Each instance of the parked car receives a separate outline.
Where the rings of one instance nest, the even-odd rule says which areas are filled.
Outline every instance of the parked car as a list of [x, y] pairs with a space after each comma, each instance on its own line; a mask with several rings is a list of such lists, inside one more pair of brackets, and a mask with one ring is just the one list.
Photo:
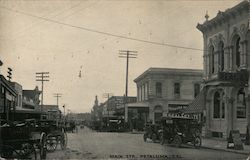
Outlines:
[[157, 124], [147, 123], [145, 127], [145, 132], [143, 136], [144, 141], [146, 142], [148, 138], [152, 140], [153, 142], [157, 142], [157, 140], [160, 140], [160, 135], [161, 129], [159, 124]]
[[166, 142], [169, 143], [173, 144], [177, 147], [180, 147], [181, 145], [182, 144], [191, 143], [197, 148], [201, 146], [201, 124], [199, 124], [197, 120], [186, 115], [181, 115], [183, 116], [172, 116], [162, 117], [161, 123], [162, 129], [160, 132], [160, 143], [163, 144]]

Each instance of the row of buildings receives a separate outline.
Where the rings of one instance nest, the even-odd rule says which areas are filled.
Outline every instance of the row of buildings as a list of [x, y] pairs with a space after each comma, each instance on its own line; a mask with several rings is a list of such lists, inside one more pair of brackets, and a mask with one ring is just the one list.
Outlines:
[[3, 119], [9, 121], [20, 121], [26, 119], [32, 118], [39, 119], [59, 119], [61, 115], [61, 111], [60, 111], [58, 106], [56, 105], [42, 105], [41, 107], [39, 97], [41, 93], [38, 88], [37, 85], [34, 90], [29, 90], [23, 89], [22, 85], [19, 84], [19, 83], [8, 80], [1, 74], [0, 75], [0, 119]]
[[186, 69], [155, 68], [150, 68], [137, 77], [134, 81], [137, 87], [137, 97], [128, 97], [125, 104], [125, 96], [113, 96], [109, 98], [106, 102], [99, 104], [96, 96], [95, 104], [93, 108], [92, 113], [94, 120], [105, 122], [109, 119], [121, 119], [130, 126], [128, 128], [142, 130], [146, 122], [151, 121], [156, 124], [160, 119], [161, 117], [168, 113], [179, 113], [186, 108], [194, 99], [199, 93], [201, 88], [202, 70]]
[[[203, 50], [203, 70], [178, 69], [160, 68], [150, 68], [143, 73], [134, 80], [137, 87], [137, 96], [135, 101], [111, 108], [108, 116], [112, 116], [116, 113], [120, 113], [126, 122], [133, 128], [138, 127], [137, 123], [144, 123], [148, 121], [157, 122], [161, 116], [167, 113], [177, 113], [181, 111], [197, 116], [204, 124], [203, 131], [203, 135], [207, 137], [214, 137], [227, 138], [231, 130], [239, 130], [242, 135], [246, 134], [246, 129], [250, 121], [249, 117], [250, 109], [249, 82], [250, 60], [250, 26], [249, 22], [250, 14], [250, 1], [243, 1], [237, 5], [224, 11], [219, 11], [215, 18], [209, 19], [209, 15], [205, 16], [205, 22], [197, 25], [197, 29], [202, 32], [204, 49]], [[96, 103], [92, 111], [94, 118], [108, 115], [104, 112], [109, 100], [106, 102], [100, 105]]]

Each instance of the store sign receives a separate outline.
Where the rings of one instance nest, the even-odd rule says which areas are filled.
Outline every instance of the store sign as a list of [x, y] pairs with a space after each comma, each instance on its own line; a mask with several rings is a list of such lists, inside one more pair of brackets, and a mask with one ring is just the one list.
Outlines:
[[175, 112], [179, 112], [183, 109], [187, 108], [188, 106], [189, 105], [181, 104], [169, 104], [168, 107], [169, 112], [171, 113], [172, 111], [172, 113]]

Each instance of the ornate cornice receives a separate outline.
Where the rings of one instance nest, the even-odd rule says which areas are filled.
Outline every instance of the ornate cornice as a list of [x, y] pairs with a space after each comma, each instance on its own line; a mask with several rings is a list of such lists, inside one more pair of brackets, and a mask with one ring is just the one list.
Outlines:
[[203, 24], [200, 24], [198, 23], [196, 28], [202, 32], [203, 33], [207, 31], [207, 30], [211, 30], [212, 28], [216, 28], [219, 24], [220, 26], [222, 25], [229, 21], [230, 19], [234, 19], [238, 16], [242, 16], [243, 12], [249, 12], [250, 1], [244, 1], [240, 3], [232, 8], [228, 9], [225, 11], [224, 12], [220, 11], [218, 12], [217, 16], [210, 20], [205, 21]]

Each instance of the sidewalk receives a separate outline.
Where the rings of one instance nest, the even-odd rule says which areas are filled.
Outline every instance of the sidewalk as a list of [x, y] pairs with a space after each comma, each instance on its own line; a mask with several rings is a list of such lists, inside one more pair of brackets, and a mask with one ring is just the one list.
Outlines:
[[250, 145], [244, 145], [244, 142], [243, 145], [244, 150], [240, 150], [230, 149], [227, 148], [227, 141], [225, 140], [213, 138], [202, 138], [202, 146], [200, 147], [204, 148], [218, 150], [230, 152], [237, 153], [241, 154], [250, 155]]

